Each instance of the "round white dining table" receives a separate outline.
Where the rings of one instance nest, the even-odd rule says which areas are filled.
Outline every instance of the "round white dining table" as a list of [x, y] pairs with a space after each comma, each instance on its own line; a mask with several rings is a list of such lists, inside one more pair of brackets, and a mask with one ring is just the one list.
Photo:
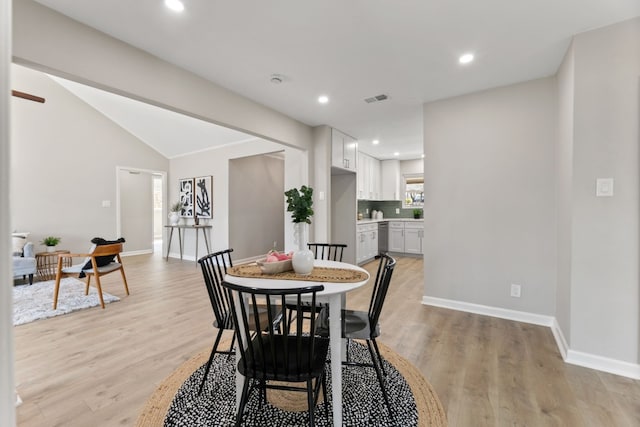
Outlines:
[[[228, 273], [225, 277], [225, 281], [248, 287], [278, 289], [295, 288], [313, 285], [324, 285], [324, 290], [316, 295], [319, 302], [328, 302], [329, 306], [331, 361], [332, 398], [333, 414], [333, 426], [342, 426], [342, 371], [343, 345], [341, 326], [341, 314], [345, 294], [368, 283], [369, 273], [361, 267], [351, 264], [342, 262], [322, 260], [314, 260], [314, 267], [320, 267], [339, 268], [357, 270], [365, 273], [367, 277], [365, 280], [353, 283], [331, 282], [323, 282], [304, 280], [304, 276], [300, 276], [300, 280], [291, 280], [264, 278], [234, 276]], [[239, 401], [242, 390], [243, 376], [236, 370], [236, 404], [239, 405]]]

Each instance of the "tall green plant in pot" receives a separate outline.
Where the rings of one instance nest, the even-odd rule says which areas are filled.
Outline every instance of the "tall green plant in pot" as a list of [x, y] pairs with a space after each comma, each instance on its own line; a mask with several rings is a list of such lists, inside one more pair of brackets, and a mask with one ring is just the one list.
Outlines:
[[311, 224], [311, 218], [314, 214], [312, 206], [313, 204], [313, 189], [304, 185], [299, 189], [293, 188], [285, 192], [287, 207], [287, 212], [291, 212], [292, 220], [294, 224], [294, 236], [295, 242], [298, 248], [294, 253], [292, 259], [292, 263], [294, 270], [297, 274], [306, 275], [310, 274], [313, 268], [313, 263], [314, 259], [313, 254], [307, 247], [307, 230], [308, 224]]

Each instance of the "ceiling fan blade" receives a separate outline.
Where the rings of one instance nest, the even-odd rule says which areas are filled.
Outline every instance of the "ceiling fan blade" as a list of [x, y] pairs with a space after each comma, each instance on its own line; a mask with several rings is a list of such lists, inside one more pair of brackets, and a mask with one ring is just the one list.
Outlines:
[[45, 98], [40, 97], [26, 93], [14, 90], [12, 90], [12, 95], [21, 98], [41, 103], [45, 103]]

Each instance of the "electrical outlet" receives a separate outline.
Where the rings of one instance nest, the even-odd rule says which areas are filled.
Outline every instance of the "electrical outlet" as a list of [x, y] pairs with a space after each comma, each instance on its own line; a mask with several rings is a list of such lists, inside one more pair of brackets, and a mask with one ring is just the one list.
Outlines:
[[400, 214], [400, 209], [398, 208], [396, 208], [395, 211], [396, 214]]
[[511, 297], [520, 298], [521, 296], [521, 285], [515, 284], [511, 284], [511, 289], [510, 293]]
[[273, 248], [275, 249], [277, 246], [277, 242], [275, 239], [273, 242]]

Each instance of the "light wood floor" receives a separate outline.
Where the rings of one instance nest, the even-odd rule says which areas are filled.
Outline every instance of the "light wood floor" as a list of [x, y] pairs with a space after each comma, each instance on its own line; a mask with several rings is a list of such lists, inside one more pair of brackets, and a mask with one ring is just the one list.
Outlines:
[[[19, 393], [24, 402], [18, 409], [19, 426], [59, 426], [72, 427], [133, 425], [142, 406], [158, 384], [178, 366], [198, 351], [211, 346], [215, 332], [211, 325], [212, 314], [199, 269], [191, 262], [144, 255], [124, 259], [131, 295], [127, 297], [117, 275], [104, 276], [105, 290], [122, 298], [120, 302], [108, 304], [106, 309], [95, 308], [15, 327], [16, 379]], [[400, 257], [382, 316], [382, 341], [416, 365], [435, 388], [446, 410], [450, 426], [640, 426], [640, 382], [566, 364], [562, 361], [549, 328], [420, 305], [423, 286], [422, 260]], [[368, 286], [348, 296], [348, 306], [355, 308], [366, 308], [371, 290]], [[373, 272], [376, 266], [372, 263], [367, 266]]]

